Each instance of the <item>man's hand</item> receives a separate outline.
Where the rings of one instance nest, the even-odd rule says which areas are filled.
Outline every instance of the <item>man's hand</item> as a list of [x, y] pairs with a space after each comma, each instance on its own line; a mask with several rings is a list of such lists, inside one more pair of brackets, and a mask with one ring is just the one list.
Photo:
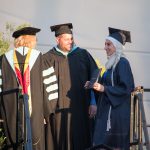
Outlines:
[[97, 112], [97, 106], [95, 105], [90, 105], [89, 108], [89, 117], [91, 118], [95, 117], [95, 116]]
[[90, 83], [90, 81], [86, 81], [86, 82], [84, 86], [85, 89], [87, 89]]

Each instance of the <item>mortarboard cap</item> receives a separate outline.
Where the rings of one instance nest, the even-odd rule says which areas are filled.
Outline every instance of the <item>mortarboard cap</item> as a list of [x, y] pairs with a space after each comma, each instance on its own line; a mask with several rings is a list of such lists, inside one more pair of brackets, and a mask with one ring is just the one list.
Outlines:
[[122, 29], [117, 29], [109, 27], [109, 36], [117, 40], [122, 44], [125, 45], [126, 42], [130, 42], [131, 44], [131, 40], [130, 31], [120, 30]]
[[25, 27], [23, 28], [22, 28], [16, 31], [12, 34], [12, 37], [17, 38], [22, 35], [37, 35], [35, 34], [41, 30], [41, 29], [36, 28], [32, 27]]
[[72, 30], [71, 29], [73, 28], [72, 23], [65, 23], [67, 24], [63, 24], [55, 25], [50, 27], [52, 32], [55, 32], [55, 35], [56, 37], [62, 34], [68, 33], [66, 34], [72, 34]]

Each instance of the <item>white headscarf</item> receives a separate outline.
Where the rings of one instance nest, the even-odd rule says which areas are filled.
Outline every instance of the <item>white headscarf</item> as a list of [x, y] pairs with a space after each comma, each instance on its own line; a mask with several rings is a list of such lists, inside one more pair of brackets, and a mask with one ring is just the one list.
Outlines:
[[125, 57], [124, 53], [123, 55], [124, 46], [117, 40], [109, 36], [107, 36], [106, 39], [111, 41], [115, 47], [116, 49], [116, 50], [112, 55], [107, 57], [108, 59], [108, 60], [105, 65], [105, 66], [107, 70], [113, 67], [113, 70], [115, 68], [121, 57]]

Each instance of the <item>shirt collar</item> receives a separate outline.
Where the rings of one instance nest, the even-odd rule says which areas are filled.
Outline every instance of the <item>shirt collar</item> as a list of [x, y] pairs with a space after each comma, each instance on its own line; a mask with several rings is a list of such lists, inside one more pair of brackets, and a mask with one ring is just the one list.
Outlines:
[[68, 52], [65, 52], [58, 48], [58, 46], [55, 46], [56, 51], [57, 51], [64, 55], [65, 56], [66, 56], [72, 52], [73, 51], [77, 49], [77, 46], [75, 44], [72, 49]]

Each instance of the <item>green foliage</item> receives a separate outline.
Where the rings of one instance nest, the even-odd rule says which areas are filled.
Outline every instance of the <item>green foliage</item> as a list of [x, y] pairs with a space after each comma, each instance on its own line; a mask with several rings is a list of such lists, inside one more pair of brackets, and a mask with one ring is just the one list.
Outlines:
[[5, 32], [0, 32], [0, 55], [6, 52], [7, 51], [8, 51], [10, 45], [11, 39], [11, 35], [14, 30], [14, 28], [12, 24], [8, 23], [6, 23], [5, 28]]
[[30, 27], [31, 25], [32, 24], [25, 23], [23, 24], [22, 24], [18, 26], [17, 26], [15, 30], [18, 30], [25, 27]]
[[2, 131], [2, 129], [0, 129], [0, 150], [3, 148], [6, 137], [4, 137], [4, 135]]
[[10, 23], [7, 22], [5, 26], [5, 32], [1, 32], [0, 30], [0, 55], [1, 55], [8, 51], [12, 40], [12, 33], [16, 30], [18, 30], [24, 27], [31, 26], [30, 24], [26, 23], [20, 25], [16, 27], [14, 24]]

